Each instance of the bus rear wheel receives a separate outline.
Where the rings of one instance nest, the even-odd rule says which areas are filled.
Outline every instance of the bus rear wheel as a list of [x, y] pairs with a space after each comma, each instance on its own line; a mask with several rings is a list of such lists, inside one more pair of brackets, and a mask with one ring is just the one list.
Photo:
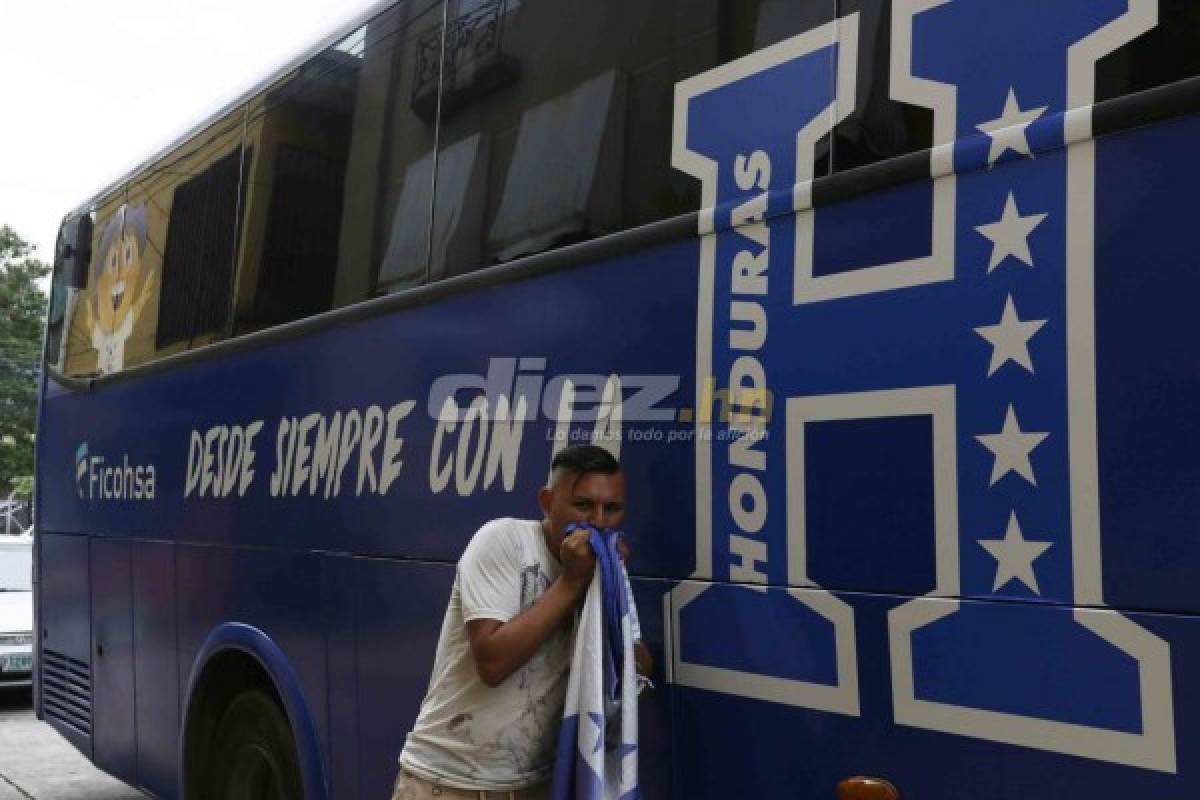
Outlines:
[[302, 800], [303, 794], [299, 765], [292, 733], [285, 714], [270, 696], [261, 690], [254, 689], [241, 692], [229, 703], [217, 726], [207, 771], [209, 776], [207, 797], [217, 800]]

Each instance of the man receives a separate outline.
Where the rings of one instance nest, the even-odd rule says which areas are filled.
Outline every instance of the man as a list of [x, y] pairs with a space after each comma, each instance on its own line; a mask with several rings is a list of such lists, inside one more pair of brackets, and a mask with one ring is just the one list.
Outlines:
[[[538, 491], [542, 520], [495, 519], [478, 530], [461, 558], [439, 639], [431, 681], [416, 722], [404, 745], [393, 800], [423, 800], [427, 798], [486, 800], [539, 800], [548, 794], [571, 657], [573, 615], [589, 587], [596, 565], [586, 531], [565, 532], [569, 524], [586, 522], [598, 528], [619, 528], [624, 518], [624, 477], [616, 460], [606, 450], [589, 444], [565, 448], [552, 460], [550, 485]], [[634, 613], [635, 658], [640, 675], [649, 675], [653, 667], [649, 651], [642, 642]]]

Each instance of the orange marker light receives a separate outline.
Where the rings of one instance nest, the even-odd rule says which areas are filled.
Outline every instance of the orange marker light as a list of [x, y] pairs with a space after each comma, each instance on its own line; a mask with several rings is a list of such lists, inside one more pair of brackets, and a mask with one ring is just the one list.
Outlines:
[[892, 783], [882, 779], [863, 776], [857, 776], [845, 779], [837, 785], [837, 800], [899, 800], [900, 796], [898, 791]]

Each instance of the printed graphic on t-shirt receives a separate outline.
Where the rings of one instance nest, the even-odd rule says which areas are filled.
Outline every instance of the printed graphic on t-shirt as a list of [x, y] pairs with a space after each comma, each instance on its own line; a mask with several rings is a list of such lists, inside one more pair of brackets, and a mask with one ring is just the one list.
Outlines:
[[531, 606], [538, 597], [545, 592], [551, 581], [539, 564], [534, 563], [525, 566], [521, 573], [521, 583], [520, 606], [522, 610]]

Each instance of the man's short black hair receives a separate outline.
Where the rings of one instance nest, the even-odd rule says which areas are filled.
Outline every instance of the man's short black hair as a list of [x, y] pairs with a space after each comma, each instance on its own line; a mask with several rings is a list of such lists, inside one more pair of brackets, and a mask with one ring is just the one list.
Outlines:
[[579, 444], [566, 447], [554, 456], [550, 469], [556, 473], [562, 471], [580, 475], [592, 473], [611, 474], [620, 472], [620, 465], [610, 452], [603, 448], [592, 444]]

